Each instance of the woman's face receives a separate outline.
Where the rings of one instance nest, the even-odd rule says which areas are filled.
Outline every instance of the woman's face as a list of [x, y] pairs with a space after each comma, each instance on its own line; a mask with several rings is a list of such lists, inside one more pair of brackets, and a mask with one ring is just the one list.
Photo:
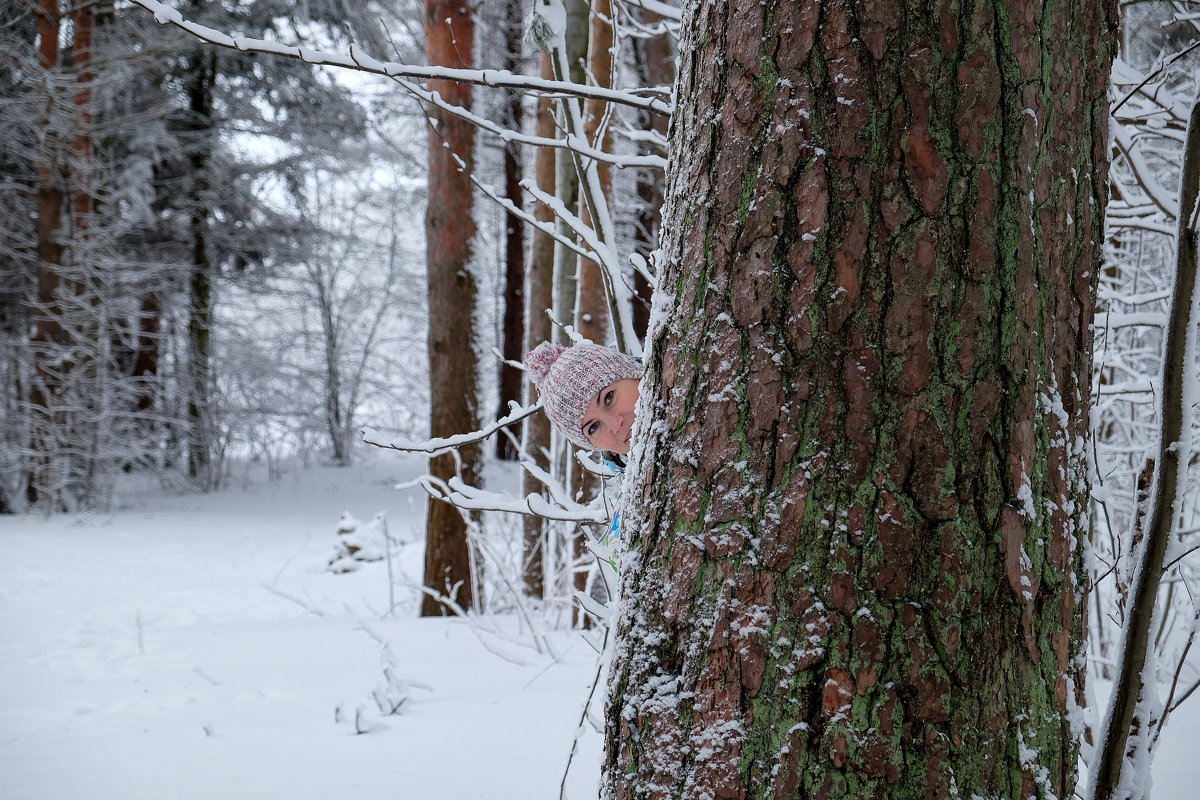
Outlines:
[[581, 428], [585, 438], [596, 448], [623, 455], [629, 453], [635, 406], [639, 397], [639, 381], [632, 379], [621, 379], [606, 386], [591, 400], [583, 416]]

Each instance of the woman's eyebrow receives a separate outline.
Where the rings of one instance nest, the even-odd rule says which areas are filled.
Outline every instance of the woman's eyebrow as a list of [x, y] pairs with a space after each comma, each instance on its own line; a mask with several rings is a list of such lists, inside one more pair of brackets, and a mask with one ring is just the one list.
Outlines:
[[[588, 438], [587, 429], [591, 421], [591, 420], [587, 413], [590, 409], [590, 402], [589, 404], [589, 408], [585, 410], [585, 417], [581, 422], [580, 429], [586, 438]], [[608, 387], [603, 387], [592, 401], [599, 406], [601, 402], [600, 398], [604, 391]]]

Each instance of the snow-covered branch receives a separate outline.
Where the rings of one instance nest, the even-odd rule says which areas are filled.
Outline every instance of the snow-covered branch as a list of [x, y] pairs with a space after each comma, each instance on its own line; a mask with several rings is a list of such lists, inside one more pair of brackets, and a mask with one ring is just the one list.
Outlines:
[[680, 8], [657, 0], [620, 0], [620, 4], [629, 7], [639, 8], [652, 13], [665, 20], [677, 23], [681, 21], [682, 16]]
[[541, 221], [524, 209], [519, 207], [509, 199], [499, 195], [494, 188], [484, 184], [472, 174], [471, 180], [485, 195], [498, 204], [508, 212], [575, 253], [581, 257], [593, 260], [597, 258], [595, 252], [583, 247], [568, 237], [561, 234], [553, 223]]
[[652, 113], [670, 116], [672, 105], [662, 97], [659, 89], [616, 90], [579, 84], [562, 80], [549, 80], [517, 74], [506, 70], [475, 70], [380, 61], [359, 51], [352, 44], [349, 53], [333, 53], [266, 40], [234, 36], [186, 19], [180, 11], [155, 0], [131, 0], [136, 4], [151, 12], [160, 24], [176, 26], [208, 43], [245, 52], [287, 56], [316, 65], [339, 67], [393, 78], [434, 79], [547, 94], [600, 100]]
[[471, 123], [479, 129], [495, 135], [504, 143], [515, 142], [535, 147], [546, 147], [569, 150], [589, 159], [611, 164], [618, 168], [641, 167], [665, 168], [666, 160], [662, 156], [610, 153], [596, 148], [584, 141], [542, 137], [523, 133], [503, 126], [458, 105], [448, 102], [439, 93], [425, 89], [410, 81], [397, 77], [396, 82], [409, 93], [420, 100], [435, 106]]
[[511, 404], [509, 414], [478, 431], [441, 438], [434, 438], [419, 442], [405, 439], [385, 440], [380, 432], [372, 428], [363, 428], [363, 442], [379, 447], [410, 452], [424, 452], [432, 455], [436, 455], [487, 439], [503, 428], [521, 421], [540, 410], [541, 406], [540, 402], [525, 406]]

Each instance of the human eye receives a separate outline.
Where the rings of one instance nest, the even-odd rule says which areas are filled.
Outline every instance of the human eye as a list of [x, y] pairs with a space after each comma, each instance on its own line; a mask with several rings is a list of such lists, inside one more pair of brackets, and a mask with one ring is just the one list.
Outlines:
[[598, 422], [593, 421], [585, 427], [585, 435], [590, 439], [595, 433], [598, 428]]
[[615, 395], [615, 390], [609, 389], [605, 394], [603, 398], [603, 402], [605, 406], [611, 405], [612, 402]]

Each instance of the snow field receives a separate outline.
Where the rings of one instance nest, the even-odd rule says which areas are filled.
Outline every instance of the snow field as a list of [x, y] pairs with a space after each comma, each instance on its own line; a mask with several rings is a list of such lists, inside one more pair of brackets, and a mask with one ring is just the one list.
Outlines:
[[[364, 520], [386, 509], [393, 537], [406, 538], [423, 526], [424, 496], [391, 488], [419, 467], [391, 457], [348, 469], [314, 469], [206, 497], [145, 497], [135, 510], [76, 518], [0, 517], [0, 798], [7, 800], [188, 800], [196, 798], [319, 800], [351, 794], [358, 800], [556, 797], [595, 662], [594, 652], [574, 633], [553, 634], [559, 662], [513, 643], [488, 636], [491, 647], [518, 654], [521, 665], [498, 658], [461, 621], [416, 619], [414, 592], [397, 588], [398, 609], [389, 617], [386, 565], [375, 562], [343, 576], [325, 571], [343, 509]], [[572, 797], [595, 796], [601, 738], [592, 732], [584, 738], [568, 784]], [[421, 576], [423, 550], [419, 541], [401, 548], [395, 567], [413, 581]], [[385, 688], [406, 699], [399, 715], [383, 716], [371, 692]]]

